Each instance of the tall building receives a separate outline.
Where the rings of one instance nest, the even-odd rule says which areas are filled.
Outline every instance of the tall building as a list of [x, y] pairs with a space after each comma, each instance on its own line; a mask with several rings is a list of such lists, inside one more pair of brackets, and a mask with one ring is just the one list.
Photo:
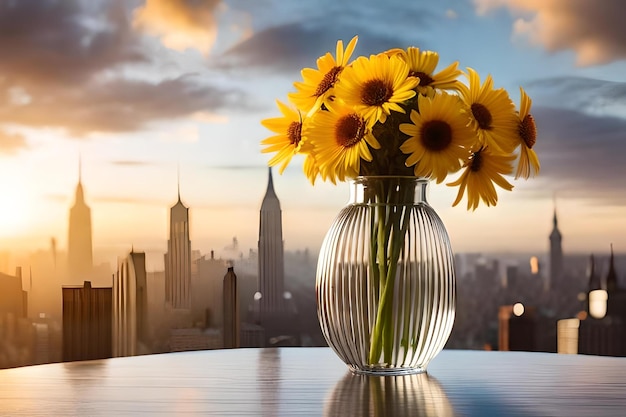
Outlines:
[[264, 329], [265, 346], [296, 346], [300, 344], [300, 336], [297, 313], [290, 293], [286, 292], [284, 286], [284, 246], [282, 232], [282, 214], [280, 204], [273, 187], [272, 173], [270, 167], [267, 190], [261, 205], [258, 248], [258, 290], [255, 296], [255, 302], [254, 311], [256, 316], [253, 321]]
[[555, 289], [556, 285], [562, 277], [563, 271], [563, 261], [562, 238], [561, 232], [559, 231], [556, 211], [555, 207], [553, 218], [553, 228], [549, 237], [550, 243], [550, 273], [549, 280], [551, 289]]
[[89, 278], [93, 268], [92, 239], [91, 211], [85, 202], [81, 178], [81, 168], [79, 162], [79, 176], [76, 188], [74, 205], [70, 208], [69, 223], [68, 246], [68, 269], [69, 277], [72, 282], [81, 282]]
[[189, 229], [189, 210], [182, 202], [180, 196], [180, 186], [178, 192], [178, 201], [170, 210], [170, 237], [168, 241], [168, 250], [165, 256], [165, 276], [166, 292], [165, 290], [166, 301], [172, 309], [185, 309], [187, 310], [191, 308], [191, 247]]
[[63, 304], [63, 361], [70, 361], [112, 358], [112, 287], [100, 288], [92, 287], [90, 281], [85, 281], [83, 286], [62, 286]]
[[603, 286], [595, 278], [595, 274], [590, 276], [589, 290], [587, 294], [588, 300], [588, 313], [582, 321], [577, 318], [559, 321], [559, 325], [563, 322], [567, 322], [569, 326], [573, 328], [571, 332], [577, 344], [570, 349], [570, 353], [576, 353], [625, 357], [626, 353], [626, 290], [620, 288], [617, 278], [613, 248], [611, 244], [611, 254], [609, 260], [609, 268]]
[[133, 356], [141, 353], [145, 353], [145, 349], [140, 348], [141, 343], [145, 346], [147, 334], [147, 299], [145, 253], [131, 251], [127, 256], [118, 260], [118, 268], [113, 281], [113, 356], [117, 357], [126, 356]]
[[0, 272], [0, 369], [4, 368], [30, 365], [35, 362], [35, 354], [36, 340], [32, 321], [27, 318], [28, 302], [28, 293], [22, 289], [21, 267], [17, 267], [15, 276], [8, 275]]
[[11, 276], [0, 272], [0, 316], [9, 314], [17, 318], [26, 318], [28, 310], [28, 293], [22, 289], [22, 284], [21, 267], [16, 267], [16, 276]]
[[223, 299], [224, 311], [223, 315], [224, 319], [223, 332], [223, 343], [225, 348], [235, 348], [240, 347], [240, 324], [239, 295], [237, 283], [237, 277], [232, 266], [229, 266], [223, 281]]
[[274, 190], [271, 168], [270, 169], [267, 190], [261, 206], [258, 247], [258, 283], [259, 311], [261, 315], [283, 311], [284, 307], [284, 248], [282, 230], [282, 214], [280, 203]]

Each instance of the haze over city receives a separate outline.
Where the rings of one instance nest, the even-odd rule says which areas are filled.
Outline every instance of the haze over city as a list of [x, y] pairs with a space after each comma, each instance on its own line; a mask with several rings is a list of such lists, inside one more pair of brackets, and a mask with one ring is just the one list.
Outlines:
[[[258, 211], [267, 185], [267, 155], [261, 154], [259, 142], [270, 134], [259, 121], [278, 114], [275, 99], [284, 100], [303, 67], [314, 67], [316, 58], [335, 48], [336, 40], [360, 36], [355, 55], [367, 55], [391, 48], [413, 46], [439, 52], [441, 68], [458, 59], [461, 68], [471, 67], [493, 76], [496, 85], [506, 88], [516, 103], [522, 85], [533, 99], [532, 111], [538, 126], [537, 150], [542, 168], [537, 179], [515, 181], [513, 192], [500, 192], [498, 206], [467, 212], [464, 205], [451, 208], [456, 193], [442, 184], [430, 186], [430, 201], [444, 221], [456, 252], [492, 251], [546, 253], [556, 204], [565, 253], [607, 253], [610, 242], [618, 253], [626, 248], [624, 136], [626, 129], [626, 90], [624, 81], [626, 41], [621, 1], [604, 1], [601, 9], [586, 1], [452, 0], [437, 3], [395, 1], [346, 3], [318, 0], [307, 2], [269, 1], [248, 2], [211, 0], [194, 2], [133, 1], [19, 1], [0, 1], [0, 194], [0, 252], [11, 252], [11, 267], [21, 255], [49, 247], [53, 237], [61, 251], [66, 250], [68, 217], [80, 171], [86, 201], [92, 209], [94, 262], [113, 262], [132, 247], [162, 257], [167, 245], [168, 211], [179, 195], [190, 209], [191, 247], [204, 253], [214, 250], [220, 256], [235, 236], [243, 253], [258, 246]], [[285, 250], [309, 249], [315, 254], [331, 221], [348, 198], [346, 184], [308, 183], [297, 157], [282, 175], [274, 174], [274, 187], [282, 203]], [[158, 260], [147, 262], [148, 269], [162, 268]]]

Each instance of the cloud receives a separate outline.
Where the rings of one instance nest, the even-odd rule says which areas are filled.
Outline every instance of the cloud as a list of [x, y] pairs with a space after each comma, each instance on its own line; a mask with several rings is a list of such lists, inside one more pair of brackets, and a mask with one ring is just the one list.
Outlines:
[[[132, 33], [125, 18], [125, 12], [118, 2], [90, 2], [90, 10], [83, 9], [78, 1], [26, 0], [4, 1], [0, 3], [0, 48], [2, 55], [0, 62], [0, 73], [6, 82], [26, 88], [31, 84], [44, 85], [64, 84], [73, 85], [82, 83], [91, 78], [100, 71], [113, 68], [121, 64], [147, 62], [148, 58], [143, 51], [140, 42]], [[88, 13], [94, 13], [100, 17], [97, 23], [88, 19]]]
[[138, 167], [141, 166], [150, 166], [154, 165], [153, 163], [145, 161], [129, 160], [116, 160], [114, 161], [110, 161], [110, 164], [118, 166]]
[[577, 57], [577, 63], [582, 66], [602, 64], [626, 58], [626, 26], [623, 21], [624, 11], [624, 0], [604, 0], [600, 2], [585, 0], [474, 0], [477, 12], [483, 14], [500, 7], [508, 8], [512, 15], [517, 18], [513, 27], [515, 35], [527, 36], [532, 43], [541, 45], [551, 52], [573, 50]]
[[[145, 127], [152, 122], [185, 117], [203, 111], [231, 106], [240, 109], [246, 101], [241, 93], [234, 90], [223, 90], [201, 84], [192, 76], [184, 76], [154, 83], [138, 80], [117, 79], [103, 83], [90, 83], [78, 86], [60, 86], [52, 89], [34, 90], [32, 103], [20, 106], [0, 105], [0, 123], [7, 122], [35, 127], [63, 127], [72, 135], [79, 136], [95, 132], [115, 132], [134, 131]], [[45, 90], [47, 98], [42, 97]]]
[[137, 27], [160, 38], [163, 45], [169, 48], [181, 51], [190, 48], [198, 49], [205, 54], [209, 53], [217, 38], [217, 23], [214, 15], [221, 4], [221, 0], [146, 0], [145, 5], [135, 10], [133, 24]]
[[536, 101], [541, 101], [543, 105], [549, 105], [555, 107], [577, 110], [590, 115], [612, 116], [626, 119], [626, 83], [602, 80], [584, 77], [567, 76], [542, 79], [529, 82], [527, 86], [537, 93], [533, 95]]
[[614, 117], [588, 115], [575, 110], [540, 107], [533, 107], [532, 112], [536, 120], [538, 129], [538, 140], [535, 148], [541, 160], [541, 173], [534, 181], [539, 181], [540, 187], [550, 194], [555, 191], [561, 196], [584, 199], [590, 202], [594, 200], [608, 204], [626, 206], [626, 165], [623, 161], [623, 157], [626, 153], [626, 120]]
[[25, 137], [23, 135], [16, 133], [10, 133], [1, 129], [0, 130], [0, 153], [11, 154], [15, 153], [20, 150], [28, 147]]
[[[342, 39], [345, 47], [353, 36], [359, 34], [359, 41], [353, 56], [374, 54], [393, 48], [409, 46], [406, 41], [392, 33], [373, 33], [373, 28], [367, 29], [358, 25], [353, 21], [340, 25], [335, 25], [327, 19], [309, 21], [305, 24], [299, 23], [292, 23], [268, 28], [260, 31], [229, 49], [221, 56], [216, 59], [214, 66], [224, 69], [247, 68], [263, 68], [291, 73], [305, 67], [315, 67], [317, 58], [328, 52], [335, 54], [335, 47], [337, 40]], [[420, 44], [416, 39], [412, 44]]]
[[106, 1], [88, 1], [21, 0], [16, 1], [0, 1], [0, 103], [0, 125], [19, 125], [38, 128], [45, 127], [61, 128], [75, 136], [82, 136], [95, 132], [112, 132], [135, 131], [148, 127], [155, 122], [219, 113], [222, 108], [242, 109], [247, 101], [244, 93], [232, 88], [212, 86], [210, 78], [178, 72], [165, 78], [159, 72], [157, 59], [168, 58], [154, 51], [147, 39], [132, 29], [128, 3], [116, 0]]
[[267, 172], [269, 166], [265, 165], [225, 165], [223, 166], [209, 166], [208, 169], [211, 170], [236, 171], [260, 171]]

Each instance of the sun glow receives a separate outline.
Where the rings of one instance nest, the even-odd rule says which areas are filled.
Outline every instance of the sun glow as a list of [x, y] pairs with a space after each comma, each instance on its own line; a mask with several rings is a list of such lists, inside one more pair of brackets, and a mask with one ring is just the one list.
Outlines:
[[7, 182], [0, 183], [0, 238], [12, 237], [19, 234], [23, 234], [29, 225], [29, 220], [32, 214], [30, 200], [26, 192], [20, 186], [19, 182]]

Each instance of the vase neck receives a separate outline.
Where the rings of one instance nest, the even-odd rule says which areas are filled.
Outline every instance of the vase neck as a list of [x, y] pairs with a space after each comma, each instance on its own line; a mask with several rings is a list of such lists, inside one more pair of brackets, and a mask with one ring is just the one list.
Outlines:
[[429, 180], [424, 178], [405, 176], [360, 176], [351, 181], [350, 204], [410, 204], [427, 203], [427, 192]]

